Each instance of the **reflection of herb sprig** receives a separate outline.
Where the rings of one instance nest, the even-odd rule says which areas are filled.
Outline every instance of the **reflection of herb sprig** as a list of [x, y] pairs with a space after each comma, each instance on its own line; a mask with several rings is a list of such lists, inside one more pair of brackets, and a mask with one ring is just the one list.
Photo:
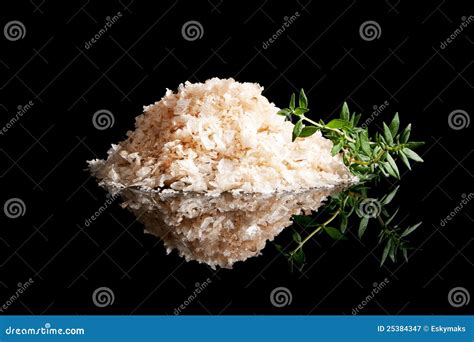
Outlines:
[[400, 123], [398, 113], [396, 113], [389, 125], [383, 122], [383, 133], [376, 132], [374, 136], [369, 135], [368, 128], [357, 126], [362, 114], [350, 113], [347, 103], [343, 104], [339, 117], [326, 123], [322, 120], [315, 121], [305, 116], [308, 111], [308, 99], [301, 88], [297, 107], [294, 93], [291, 97], [289, 107], [280, 110], [277, 114], [284, 116], [290, 121], [296, 119], [292, 134], [292, 140], [310, 136], [319, 131], [327, 138], [333, 142], [332, 155], [341, 154], [343, 162], [360, 181], [355, 185], [338, 194], [331, 196], [318, 217], [326, 218], [322, 223], [317, 223], [311, 216], [293, 216], [294, 223], [304, 229], [313, 229], [306, 237], [302, 238], [300, 232], [295, 229], [292, 236], [296, 246], [290, 249], [275, 245], [288, 259], [291, 267], [295, 266], [300, 269], [304, 266], [306, 259], [303, 249], [304, 245], [317, 234], [324, 232], [334, 239], [345, 239], [347, 229], [349, 225], [349, 219], [356, 218], [359, 238], [363, 236], [370, 222], [376, 223], [379, 227], [379, 243], [384, 245], [381, 260], [382, 266], [388, 257], [394, 262], [400, 254], [407, 260], [407, 252], [410, 248], [406, 239], [422, 222], [406, 228], [392, 223], [399, 210], [391, 214], [386, 207], [392, 201], [398, 190], [398, 186], [389, 193], [379, 198], [374, 198], [368, 195], [371, 183], [377, 184], [384, 179], [392, 177], [400, 180], [400, 173], [397, 163], [400, 159], [406, 167], [411, 170], [410, 160], [418, 162], [424, 161], [413, 149], [424, 143], [409, 141], [411, 129], [410, 124], [400, 132]]

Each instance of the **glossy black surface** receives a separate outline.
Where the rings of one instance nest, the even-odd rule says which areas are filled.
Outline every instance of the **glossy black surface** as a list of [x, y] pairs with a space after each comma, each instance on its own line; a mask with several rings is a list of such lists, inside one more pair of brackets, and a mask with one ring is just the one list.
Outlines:
[[[210, 278], [213, 282], [181, 313], [185, 314], [349, 314], [386, 277], [390, 283], [359, 313], [364, 314], [472, 314], [471, 306], [451, 307], [447, 298], [449, 290], [460, 285], [472, 293], [473, 231], [472, 202], [443, 227], [440, 222], [462, 201], [462, 195], [472, 193], [472, 125], [457, 131], [448, 126], [448, 114], [459, 108], [473, 116], [473, 23], [442, 50], [441, 45], [471, 12], [466, 3], [426, 2], [416, 8], [404, 3], [350, 1], [328, 2], [227, 2], [199, 1], [159, 2], [157, 9], [138, 2], [111, 1], [106, 3], [73, 2], [41, 3], [22, 1], [1, 4], [2, 26], [11, 20], [19, 20], [26, 26], [25, 38], [12, 42], [0, 37], [1, 126], [14, 117], [17, 106], [33, 101], [34, 105], [1, 137], [1, 203], [16, 197], [25, 201], [26, 212], [16, 220], [0, 215], [0, 305], [31, 277], [35, 282], [3, 313], [18, 314], [172, 314], [194, 290], [196, 284]], [[143, 225], [115, 202], [88, 227], [84, 222], [106, 202], [105, 193], [85, 171], [87, 159], [104, 156], [111, 143], [122, 140], [144, 105], [160, 99], [166, 88], [175, 89], [182, 81], [202, 81], [213, 76], [258, 82], [266, 88], [264, 94], [279, 106], [286, 106], [290, 93], [304, 86], [314, 118], [335, 116], [344, 100], [351, 108], [370, 116], [376, 106], [388, 103], [371, 125], [378, 127], [398, 110], [403, 125], [412, 122], [414, 139], [427, 141], [420, 153], [426, 161], [402, 176], [398, 202], [405, 223], [425, 222], [411, 238], [416, 249], [408, 262], [379, 268], [380, 250], [369, 226], [365, 239], [360, 243], [354, 234], [348, 241], [335, 242], [322, 235], [307, 248], [308, 265], [303, 273], [289, 273], [286, 260], [269, 244], [261, 256], [236, 265], [234, 269], [214, 272], [206, 266], [185, 262], [175, 254], [168, 255], [156, 237], [143, 234]], [[190, 20], [198, 20], [205, 29], [202, 38], [191, 42], [182, 38], [181, 25]], [[112, 111], [115, 121], [113, 127], [101, 131], [93, 127], [92, 115], [101, 108]], [[278, 309], [268, 299], [274, 287], [287, 287], [293, 296], [292, 304]], [[115, 296], [114, 304], [100, 309], [92, 301], [93, 290], [103, 286], [110, 288]], [[358, 28], [367, 20], [374, 20], [381, 26], [381, 37], [372, 41], [362, 40]], [[84, 46], [103, 26], [107, 17], [121, 11], [122, 17], [88, 49]], [[263, 44], [282, 26], [285, 17], [297, 12], [301, 15], [266, 49]], [[276, 238], [280, 244], [291, 240], [289, 231]]]

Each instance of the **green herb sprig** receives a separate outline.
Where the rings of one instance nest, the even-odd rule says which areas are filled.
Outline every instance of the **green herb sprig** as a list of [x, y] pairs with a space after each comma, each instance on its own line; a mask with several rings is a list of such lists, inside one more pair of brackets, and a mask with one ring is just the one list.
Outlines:
[[[411, 248], [406, 237], [417, 229], [422, 222], [406, 227], [393, 223], [398, 211], [390, 212], [387, 206], [391, 203], [399, 189], [399, 185], [383, 196], [369, 195], [372, 184], [378, 184], [385, 179], [390, 178], [400, 179], [400, 171], [397, 162], [401, 161], [411, 171], [412, 162], [423, 162], [422, 158], [412, 150], [424, 144], [424, 142], [409, 141], [411, 130], [411, 123], [400, 131], [400, 120], [397, 112], [389, 124], [383, 123], [383, 131], [370, 135], [366, 125], [358, 126], [361, 114], [350, 113], [347, 103], [343, 104], [339, 117], [325, 123], [322, 119], [315, 121], [305, 115], [309, 111], [307, 96], [302, 88], [298, 99], [298, 106], [296, 106], [296, 94], [292, 94], [288, 108], [281, 109], [277, 114], [283, 116], [290, 121], [295, 121], [291, 140], [308, 137], [319, 131], [327, 138], [333, 142], [332, 155], [341, 154], [344, 163], [353, 175], [357, 176], [360, 181], [355, 185], [329, 198], [318, 218], [322, 218], [322, 222], [317, 222], [310, 216], [293, 216], [294, 226], [292, 237], [295, 246], [288, 248], [275, 244], [278, 250], [287, 257], [291, 267], [300, 269], [307, 263], [304, 251], [305, 244], [316, 235], [324, 232], [335, 240], [345, 239], [351, 222], [356, 227], [358, 237], [362, 238], [368, 227], [374, 225], [378, 227], [379, 244], [384, 245], [381, 258], [381, 267], [389, 257], [394, 263], [401, 254], [408, 261], [408, 252]], [[311, 229], [310, 233], [303, 238], [297, 226], [306, 230]]]

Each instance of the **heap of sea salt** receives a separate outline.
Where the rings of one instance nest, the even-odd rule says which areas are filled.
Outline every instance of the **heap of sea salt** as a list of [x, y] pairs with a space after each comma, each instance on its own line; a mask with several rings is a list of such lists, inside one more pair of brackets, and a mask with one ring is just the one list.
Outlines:
[[[262, 95], [263, 88], [253, 83], [240, 83], [230, 79], [213, 78], [203, 83], [186, 83], [180, 86], [176, 94], [169, 90], [161, 100], [144, 108], [144, 113], [136, 118], [135, 130], [127, 132], [128, 138], [109, 150], [107, 160], [89, 160], [90, 171], [99, 179], [101, 185], [113, 194], [120, 193], [131, 210], [138, 214], [148, 231], [162, 238], [169, 252], [175, 248], [188, 260], [196, 260], [215, 266], [230, 267], [235, 262], [258, 254], [268, 240], [272, 240], [285, 227], [291, 224], [290, 215], [315, 210], [326, 197], [340, 187], [356, 181], [338, 156], [331, 156], [332, 143], [318, 132], [312, 136], [291, 142], [292, 124], [276, 114], [279, 109]], [[258, 202], [263, 198], [271, 199], [265, 214], [249, 210], [241, 204], [243, 198]], [[182, 204], [193, 199], [207, 208], [199, 208], [200, 215], [192, 214], [197, 210]], [[246, 221], [234, 213], [246, 211], [250, 218]], [[282, 216], [267, 212], [269, 208]], [[316, 189], [319, 193], [308, 194]]]

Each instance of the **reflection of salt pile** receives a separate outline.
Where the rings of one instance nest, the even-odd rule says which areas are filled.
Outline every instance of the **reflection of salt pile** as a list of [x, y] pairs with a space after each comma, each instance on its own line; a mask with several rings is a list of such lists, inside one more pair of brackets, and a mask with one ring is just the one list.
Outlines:
[[[258, 84], [236, 82], [232, 79], [222, 80], [215, 78], [202, 83], [181, 85], [176, 94], [168, 90], [161, 101], [144, 108], [144, 114], [137, 117], [135, 131], [127, 133], [128, 139], [112, 147], [106, 160], [93, 160], [89, 162], [91, 171], [99, 180], [101, 185], [112, 193], [123, 192], [124, 198], [127, 188], [140, 189], [142, 194], [148, 191], [159, 192], [174, 190], [184, 193], [198, 193], [215, 196], [229, 192], [233, 195], [246, 194], [260, 195], [287, 192], [300, 192], [316, 188], [333, 189], [339, 185], [352, 183], [356, 180], [345, 167], [339, 156], [331, 156], [332, 143], [318, 132], [312, 136], [291, 142], [292, 124], [276, 114], [278, 108], [261, 95], [262, 89]], [[172, 239], [166, 243], [169, 248], [176, 247], [188, 258], [211, 260], [211, 254], [203, 253], [206, 248], [224, 248], [232, 239], [222, 239], [223, 230], [207, 226], [208, 221], [202, 223], [206, 230], [216, 230], [215, 234], [207, 233], [208, 239], [190, 242], [178, 241], [188, 234], [200, 234], [192, 229], [187, 233], [179, 232], [176, 225], [165, 223], [177, 230]], [[149, 231], [160, 231], [158, 220], [160, 213], [166, 215], [166, 210], [159, 210], [154, 214], [149, 210], [144, 220]], [[232, 260], [243, 260], [252, 253], [243, 253], [240, 257], [233, 252], [226, 258], [209, 264], [230, 265]], [[254, 255], [265, 245], [263, 241], [242, 243], [241, 247], [251, 245], [256, 249]], [[143, 212], [142, 201], [134, 199], [134, 211]], [[281, 225], [279, 229], [271, 228], [272, 233], [264, 239], [273, 238], [285, 225]], [[184, 253], [184, 248], [193, 248], [197, 253]], [[224, 257], [225, 250], [215, 252]], [[243, 239], [235, 236], [235, 244]], [[296, 210], [296, 205], [284, 210]], [[151, 226], [154, 221], [157, 226], [155, 230]], [[176, 199], [168, 199], [175, 204]]]
[[180, 255], [188, 260], [195, 260], [206, 263], [212, 267], [218, 266], [230, 268], [234, 262], [244, 260], [253, 256], [259, 255], [268, 240], [273, 240], [283, 229], [291, 224], [290, 217], [295, 214], [308, 213], [319, 208], [325, 198], [336, 189], [312, 190], [297, 193], [293, 192], [266, 194], [246, 194], [234, 195], [230, 193], [224, 193], [218, 196], [195, 193], [187, 193], [172, 191], [157, 193], [140, 191], [129, 189], [122, 192], [126, 206], [136, 214], [140, 221], [144, 223], [147, 231], [159, 237], [163, 240], [168, 252], [177, 249]]

